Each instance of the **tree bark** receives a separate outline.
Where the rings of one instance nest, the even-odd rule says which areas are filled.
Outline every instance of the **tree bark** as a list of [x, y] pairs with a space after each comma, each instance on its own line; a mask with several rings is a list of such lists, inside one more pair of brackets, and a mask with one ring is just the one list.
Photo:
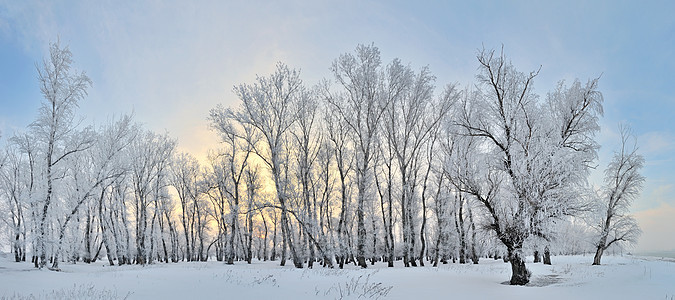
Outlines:
[[365, 182], [365, 174], [361, 174], [367, 172], [367, 168], [363, 170], [360, 170], [358, 178], [357, 177], [358, 185], [357, 210], [357, 261], [358, 265], [363, 268], [367, 268], [367, 264], [365, 258], [366, 229], [365, 220], [365, 189], [366, 191]]
[[523, 285], [528, 284], [531, 273], [527, 270], [523, 256], [522, 248], [516, 248], [518, 249], [509, 250], [509, 261], [511, 265], [512, 271], [512, 276], [510, 280], [510, 285]]
[[600, 265], [601, 263], [601, 258], [605, 249], [604, 248], [604, 247], [599, 245], [597, 248], [592, 265]]
[[473, 219], [473, 216], [471, 208], [471, 204], [470, 203], [467, 207], [468, 214], [469, 218], [470, 226], [472, 232], [471, 251], [471, 259], [474, 265], [479, 263], [479, 257], [476, 250], [476, 232], [475, 223]]
[[464, 200], [463, 196], [460, 192], [457, 197], [458, 201], [457, 203], [459, 207], [458, 206], [458, 211], [456, 215], [455, 222], [456, 228], [459, 238], [460, 242], [459, 249], [459, 264], [466, 264], [466, 240], [464, 228], [463, 209], [463, 204]]
[[[420, 266], [424, 266], [424, 260], [426, 248], [425, 231], [427, 219], [426, 212], [426, 201], [424, 193], [425, 193], [426, 188], [426, 184], [425, 182], [425, 186], [422, 193], [423, 193], [421, 198], [422, 204], [422, 222], [420, 230], [420, 238], [421, 246], [419, 258], [420, 262]], [[426, 182], [426, 177], [425, 180]]]
[[99, 215], [100, 225], [102, 236], [102, 241], [105, 246], [106, 254], [110, 266], [114, 266], [113, 256], [112, 253], [111, 248], [109, 244], [110, 242], [106, 231], [105, 220], [105, 216], [103, 212], [103, 202], [105, 195], [106, 188], [102, 188], [101, 194], [99, 198], [98, 213]]

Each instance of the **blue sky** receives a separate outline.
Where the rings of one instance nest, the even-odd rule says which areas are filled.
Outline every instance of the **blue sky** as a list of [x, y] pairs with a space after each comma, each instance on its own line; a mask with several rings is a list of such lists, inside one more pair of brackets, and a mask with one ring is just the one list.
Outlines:
[[[379, 47], [385, 62], [398, 57], [416, 67], [428, 65], [437, 78], [437, 87], [453, 81], [463, 86], [473, 82], [477, 67], [475, 56], [478, 48], [499, 48], [503, 44], [506, 53], [520, 71], [541, 70], [534, 89], [543, 96], [560, 80], [587, 79], [601, 75], [600, 88], [604, 95], [605, 116], [602, 120], [600, 168], [604, 168], [617, 142], [618, 122], [626, 122], [633, 127], [647, 161], [644, 171], [647, 181], [641, 198], [634, 203], [633, 210], [645, 231], [636, 250], [675, 250], [675, 161], [675, 92], [675, 17], [675, 2], [669, 1], [68, 1], [0, 1], [0, 144], [15, 132], [21, 130], [35, 118], [41, 99], [37, 85], [35, 65], [46, 55], [49, 42], [59, 38], [72, 49], [77, 69], [85, 70], [94, 83], [80, 109], [89, 123], [103, 122], [113, 114], [134, 112], [136, 119], [158, 132], [167, 131], [179, 140], [180, 149], [202, 157], [217, 144], [217, 137], [207, 129], [207, 111], [218, 103], [233, 104], [238, 101], [231, 91], [233, 85], [254, 80], [256, 74], [268, 74], [278, 60], [301, 70], [305, 83], [314, 84], [328, 75], [331, 62], [341, 53], [352, 51], [358, 43], [373, 43]], [[596, 181], [601, 175], [598, 171], [593, 177]]]

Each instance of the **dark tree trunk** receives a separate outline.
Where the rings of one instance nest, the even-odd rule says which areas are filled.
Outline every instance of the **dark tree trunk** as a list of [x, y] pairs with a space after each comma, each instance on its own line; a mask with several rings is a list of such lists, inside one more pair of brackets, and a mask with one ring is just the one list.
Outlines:
[[600, 265], [601, 263], [601, 258], [605, 249], [604, 248], [603, 246], [598, 246], [594, 258], [592, 266], [593, 265]]
[[522, 249], [514, 249], [509, 251], [509, 261], [511, 265], [512, 269], [512, 276], [510, 280], [510, 285], [524, 285], [528, 283], [530, 278], [531, 274], [527, 269], [525, 263], [522, 253]]
[[371, 225], [372, 223], [373, 237], [372, 242], [373, 252], [371, 258], [371, 265], [374, 265], [377, 259], [377, 250], [376, 252], [377, 246], [377, 237], [378, 239], [376, 227], [376, 222], [375, 218], [372, 218], [372, 220]]
[[[108, 260], [110, 266], [114, 266], [113, 255], [111, 248], [109, 244], [109, 238], [107, 235], [107, 230], [105, 226], [105, 216], [103, 212], [103, 202], [105, 195], [106, 188], [103, 188], [99, 200], [98, 211], [102, 236], [102, 242], [104, 243], [106, 251], [106, 256]], [[112, 224], [112, 219], [111, 222]]]
[[91, 222], [92, 224], [91, 215], [88, 207], [87, 209], [87, 213], [85, 229], [85, 235], [84, 239], [85, 249], [85, 256], [83, 260], [87, 264], [92, 262], [91, 255]]
[[252, 242], [253, 234], [253, 223], [251, 213], [249, 212], [247, 217], [248, 219], [248, 224], [247, 245], [247, 254], [246, 259], [248, 264], [252, 264], [252, 248], [253, 240]]
[[15, 262], [21, 262], [22, 258], [22, 253], [19, 241], [20, 239], [20, 235], [18, 234], [17, 233], [15, 237], [14, 246]]
[[238, 187], [235, 187], [235, 191], [234, 204], [231, 208], [231, 218], [230, 223], [231, 233], [229, 237], [228, 247], [227, 254], [227, 260], [226, 264], [231, 265], [234, 263], [235, 250], [234, 246], [235, 242], [235, 237], [239, 229], [238, 218]]
[[547, 246], [544, 248], [543, 263], [547, 265], [551, 265], [551, 261], [550, 254], [549, 246]]
[[422, 222], [420, 230], [420, 238], [421, 246], [419, 258], [420, 262], [420, 266], [424, 266], [424, 260], [426, 249], [425, 230], [427, 218], [426, 215], [426, 203], [424, 195], [422, 197]]
[[537, 263], [541, 262], [541, 258], [540, 254], [538, 250], [535, 250], [533, 254], [534, 257], [533, 262], [533, 263]]
[[471, 204], [467, 206], [472, 235], [471, 248], [471, 257], [473, 264], [478, 264], [479, 262], [479, 257], [476, 250], [476, 230], [472, 212], [471, 208]]
[[365, 258], [366, 238], [365, 211], [365, 180], [363, 177], [366, 175], [361, 175], [360, 180], [358, 178], [357, 181], [359, 181], [358, 186], [357, 209], [356, 214], [357, 212], [357, 261], [358, 265], [362, 268], [367, 268], [367, 264]]
[[[392, 214], [392, 184], [391, 159], [387, 165], [386, 163], [388, 178], [388, 184], [386, 188], [386, 195], [381, 186], [377, 176], [375, 176], [376, 185], [380, 195], [380, 206], [382, 214], [383, 226], [384, 231], [385, 253], [386, 254], [384, 258], [387, 262], [389, 267], [393, 267], [394, 255], [394, 242], [393, 237]], [[388, 205], [388, 210], [384, 208], [386, 202]]]
[[440, 256], [440, 249], [442, 234], [442, 226], [440, 226], [441, 222], [439, 222], [439, 232], [437, 237], [436, 244], [435, 249], [436, 247], [434, 260], [433, 267], [437, 267], [438, 265], [439, 260]]
[[277, 232], [278, 224], [276, 212], [275, 210], [273, 217], [274, 215], [273, 222], [273, 232], [272, 243], [272, 247], [270, 255], [270, 259], [271, 261], [275, 261], [276, 260], [277, 252]]
[[286, 246], [290, 250], [292, 259], [295, 267], [298, 268], [303, 268], [303, 263], [296, 251], [292, 238], [293, 234], [290, 228], [285, 206], [285, 202], [281, 202], [282, 204], [281, 218], [282, 234], [284, 237], [283, 242], [284, 240], [284, 245], [282, 249], [282, 259], [281, 263], [282, 267], [285, 263], [286, 257]]
[[463, 204], [464, 200], [462, 195], [460, 193], [457, 197], [458, 203], [459, 208], [455, 219], [456, 230], [460, 240], [459, 251], [459, 264], [466, 264], [466, 241], [464, 228], [463, 209]]
[[263, 250], [263, 260], [266, 261], [268, 260], [268, 244], [267, 240], [268, 236], [268, 228], [264, 215], [263, 211], [261, 209], [260, 215], [261, 215], [264, 227], [264, 234], [262, 252]]

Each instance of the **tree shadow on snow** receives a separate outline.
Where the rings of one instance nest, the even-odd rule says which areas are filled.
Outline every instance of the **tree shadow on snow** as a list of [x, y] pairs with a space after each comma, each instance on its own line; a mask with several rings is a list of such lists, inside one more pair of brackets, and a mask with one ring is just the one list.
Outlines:
[[[559, 275], [553, 274], [551, 275], [550, 275], [533, 276], [528, 284], [524, 286], [531, 287], [543, 287], [556, 284], [562, 283], [565, 279]], [[510, 281], [505, 281], [501, 283], [505, 285], [510, 285]]]

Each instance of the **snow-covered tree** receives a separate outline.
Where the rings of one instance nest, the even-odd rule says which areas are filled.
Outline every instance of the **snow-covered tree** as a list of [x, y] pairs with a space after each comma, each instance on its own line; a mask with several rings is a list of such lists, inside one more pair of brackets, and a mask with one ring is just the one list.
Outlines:
[[[64, 218], [58, 220], [58, 243], [57, 252], [54, 254], [52, 268], [57, 269], [59, 264], [58, 253], [61, 248], [69, 222], [78, 215], [81, 206], [90, 206], [91, 210], [87, 209], [88, 212], [93, 211], [95, 207], [99, 206], [99, 223], [101, 219], [100, 215], [103, 191], [109, 187], [114, 181], [124, 175], [128, 169], [125, 163], [121, 161], [124, 151], [134, 138], [133, 125], [129, 116], [124, 116], [119, 120], [101, 128], [100, 133], [88, 132], [82, 132], [78, 136], [94, 135], [91, 139], [95, 140], [93, 146], [81, 152], [79, 156], [74, 159], [69, 160], [70, 169], [69, 174], [71, 188], [63, 201], [62, 206]], [[87, 250], [85, 257], [85, 262], [91, 262], [89, 239], [85, 239]], [[91, 220], [91, 213], [87, 215], [86, 233], [90, 232]], [[98, 203], [93, 201], [98, 196]]]
[[290, 194], [287, 169], [289, 163], [287, 149], [287, 142], [291, 128], [297, 119], [297, 112], [293, 110], [295, 102], [307, 93], [297, 70], [291, 69], [284, 64], [278, 63], [274, 73], [266, 77], [257, 77], [256, 82], [252, 84], [242, 84], [235, 86], [234, 91], [242, 101], [242, 105], [236, 110], [227, 109], [221, 106], [211, 110], [211, 119], [214, 124], [226, 123], [231, 119], [250, 130], [261, 136], [260, 141], [247, 140], [256, 156], [260, 158], [271, 172], [281, 213], [281, 227], [285, 246], [282, 250], [281, 264], [285, 265], [285, 248], [289, 247], [295, 268], [303, 268], [303, 262], [295, 246], [288, 216], [288, 202]]
[[344, 90], [340, 94], [326, 98], [332, 107], [336, 110], [340, 117], [340, 122], [344, 122], [349, 127], [351, 142], [355, 152], [355, 166], [357, 193], [356, 197], [357, 235], [357, 259], [359, 266], [366, 268], [365, 254], [366, 246], [366, 228], [365, 219], [367, 207], [372, 206], [372, 199], [369, 189], [371, 182], [371, 173], [376, 150], [378, 127], [390, 99], [385, 99], [381, 87], [383, 74], [379, 49], [373, 45], [358, 45], [354, 54], [348, 53], [343, 54], [333, 62], [331, 69], [336, 80]]
[[26, 253], [26, 229], [31, 224], [26, 224], [29, 220], [26, 216], [26, 212], [31, 213], [27, 206], [31, 191], [31, 181], [30, 177], [32, 174], [27, 161], [29, 157], [22, 154], [20, 149], [15, 145], [9, 145], [4, 153], [0, 154], [0, 199], [2, 206], [6, 207], [6, 211], [3, 211], [7, 217], [2, 220], [7, 224], [11, 231], [11, 246], [16, 262], [25, 261]]
[[634, 200], [638, 198], [643, 187], [645, 179], [640, 173], [645, 161], [643, 156], [638, 153], [637, 142], [626, 125], [620, 127], [621, 140], [620, 149], [614, 153], [613, 157], [605, 171], [604, 185], [600, 191], [598, 213], [601, 217], [597, 228], [598, 232], [596, 244], [596, 251], [592, 265], [600, 265], [603, 252], [612, 245], [623, 243], [636, 243], [641, 231], [635, 219], [629, 213], [630, 207]]
[[[350, 145], [350, 131], [347, 125], [341, 121], [341, 115], [329, 107], [325, 107], [324, 117], [326, 134], [330, 146], [327, 145], [332, 153], [335, 163], [335, 169], [339, 183], [339, 214], [336, 232], [337, 245], [334, 246], [338, 249], [337, 259], [340, 268], [343, 268], [346, 261], [351, 252], [348, 246], [350, 237], [347, 233], [349, 225], [351, 202], [351, 175], [353, 172], [354, 152]], [[326, 89], [326, 97], [331, 97], [330, 93]]]
[[319, 181], [316, 177], [319, 172], [317, 159], [324, 145], [322, 141], [324, 137], [321, 131], [319, 110], [321, 106], [315, 90], [301, 94], [293, 104], [297, 113], [297, 119], [291, 131], [292, 141], [291, 145], [295, 149], [294, 153], [296, 169], [294, 178], [299, 190], [298, 197], [302, 220], [298, 220], [301, 224], [309, 252], [308, 267], [312, 267], [317, 254], [326, 261], [326, 264], [332, 266], [333, 257], [327, 254], [324, 233], [319, 227], [320, 209], [319, 205], [321, 200], [318, 194]]
[[[223, 140], [218, 150], [210, 153], [208, 167], [189, 154], [174, 154], [177, 141], [133, 124], [127, 116], [98, 128], [81, 126], [75, 112], [92, 82], [83, 74], [71, 70], [72, 54], [56, 42], [37, 74], [44, 100], [37, 119], [25, 132], [11, 137], [0, 155], [0, 209], [6, 213], [3, 224], [17, 262], [32, 252], [36, 268], [53, 259], [53, 269], [65, 260], [91, 262], [106, 255], [110, 264], [148, 264], [154, 261], [205, 261], [212, 254], [231, 265], [238, 260], [280, 258], [284, 266], [288, 251], [295, 267], [338, 264], [353, 263], [364, 268], [383, 259], [391, 268], [399, 258], [405, 266], [423, 265], [425, 258], [438, 263], [475, 261], [485, 254], [511, 262], [511, 284], [526, 284], [531, 276], [525, 265], [525, 252], [544, 250], [544, 261], [550, 253], [586, 252], [585, 244], [595, 247], [597, 264], [606, 248], [636, 240], [639, 230], [627, 210], [641, 189], [644, 178], [638, 173], [645, 160], [630, 148], [628, 134], [622, 131], [622, 146], [607, 169], [603, 187], [597, 194], [586, 181], [597, 157], [598, 118], [602, 115], [602, 96], [598, 89], [598, 80], [561, 82], [543, 97], [534, 92], [533, 83], [539, 71], [522, 74], [499, 52], [482, 50], [478, 55], [479, 69], [476, 84], [461, 93], [451, 84], [439, 95], [435, 95], [435, 78], [426, 66], [417, 71], [395, 59], [383, 65], [378, 47], [360, 44], [354, 52], [343, 54], [332, 62], [330, 72], [334, 85], [325, 79], [316, 89], [306, 89], [298, 72], [279, 62], [273, 73], [233, 88], [242, 105], [233, 109], [219, 106], [210, 111], [209, 122]], [[589, 215], [597, 216], [597, 236], [591, 238], [592, 226], [581, 221]], [[602, 208], [593, 212], [592, 199], [601, 200]]]
[[[435, 78], [426, 67], [415, 73], [410, 66], [405, 66], [396, 58], [386, 68], [383, 74], [384, 84], [383, 97], [387, 103], [382, 121], [387, 144], [393, 153], [398, 169], [397, 175], [400, 181], [400, 194], [403, 240], [403, 254], [405, 266], [416, 266], [414, 217], [418, 214], [419, 208], [415, 200], [420, 198], [421, 171], [424, 165], [424, 157], [426, 146], [458, 96], [453, 85], [449, 85], [444, 94], [438, 101], [434, 101], [434, 84]], [[427, 221], [423, 218], [422, 223]]]
[[44, 172], [40, 179], [44, 184], [45, 188], [41, 196], [34, 196], [43, 198], [39, 202], [38, 222], [35, 226], [37, 234], [36, 238], [39, 263], [35, 261], [35, 267], [42, 267], [46, 265], [47, 261], [48, 226], [51, 207], [55, 198], [54, 191], [54, 183], [59, 180], [58, 174], [68, 168], [62, 164], [68, 158], [91, 147], [93, 142], [89, 135], [78, 136], [76, 129], [78, 123], [75, 114], [78, 104], [87, 95], [87, 88], [93, 83], [83, 72], [79, 73], [71, 69], [73, 55], [67, 47], [61, 47], [60, 42], [50, 44], [49, 58], [44, 60], [41, 68], [38, 68], [38, 78], [40, 89], [45, 101], [41, 103], [38, 119], [30, 124], [32, 138], [37, 141], [41, 158], [36, 160]]
[[[131, 165], [130, 176], [134, 200], [132, 208], [135, 213], [135, 233], [136, 247], [135, 260], [137, 264], [149, 264], [153, 258], [152, 248], [153, 238], [152, 232], [154, 221], [152, 214], [159, 198], [163, 197], [161, 188], [169, 185], [167, 174], [170, 160], [175, 149], [176, 141], [165, 135], [159, 135], [149, 131], [141, 130], [131, 144], [128, 161]], [[148, 233], [148, 225], [152, 227]]]
[[[218, 189], [216, 197], [219, 211], [221, 215], [220, 217], [224, 219], [223, 212], [224, 214], [223, 200], [227, 201], [229, 208], [229, 219], [230, 234], [227, 243], [227, 264], [233, 264], [235, 253], [235, 238], [240, 228], [239, 223], [240, 205], [243, 206], [245, 183], [244, 176], [245, 172], [249, 166], [249, 158], [252, 152], [252, 146], [255, 144], [253, 132], [248, 128], [244, 127], [243, 130], [237, 127], [236, 121], [232, 117], [231, 112], [228, 111], [226, 115], [216, 113], [212, 111], [211, 119], [212, 127], [216, 129], [221, 136], [223, 142], [224, 148], [215, 160], [214, 171], [214, 187]], [[222, 198], [220, 193], [226, 197]]]
[[592, 80], [585, 86], [575, 84], [569, 88], [559, 88], [562, 99], [558, 99], [560, 106], [542, 104], [533, 90], [533, 82], [539, 71], [527, 73], [518, 72], [502, 53], [483, 50], [478, 55], [479, 64], [478, 91], [467, 98], [457, 116], [458, 136], [475, 140], [473, 152], [480, 154], [475, 157], [473, 165], [480, 165], [480, 171], [460, 173], [456, 178], [463, 190], [473, 196], [481, 203], [488, 220], [488, 225], [507, 249], [508, 257], [512, 267], [511, 284], [521, 285], [529, 282], [530, 274], [524, 263], [523, 243], [532, 235], [547, 237], [551, 235], [549, 221], [569, 213], [578, 206], [579, 193], [586, 184], [590, 162], [596, 155], [597, 145], [592, 137], [598, 129], [597, 116], [602, 113], [602, 96], [596, 89], [598, 80]]
[[189, 261], [195, 260], [193, 239], [195, 241], [197, 223], [196, 216], [198, 213], [199, 207], [198, 198], [202, 188], [200, 180], [201, 173], [199, 161], [188, 153], [180, 153], [175, 156], [170, 168], [171, 174], [171, 184], [175, 189], [180, 203], [181, 211], [181, 216], [180, 223], [182, 224], [185, 241], [185, 258]]

